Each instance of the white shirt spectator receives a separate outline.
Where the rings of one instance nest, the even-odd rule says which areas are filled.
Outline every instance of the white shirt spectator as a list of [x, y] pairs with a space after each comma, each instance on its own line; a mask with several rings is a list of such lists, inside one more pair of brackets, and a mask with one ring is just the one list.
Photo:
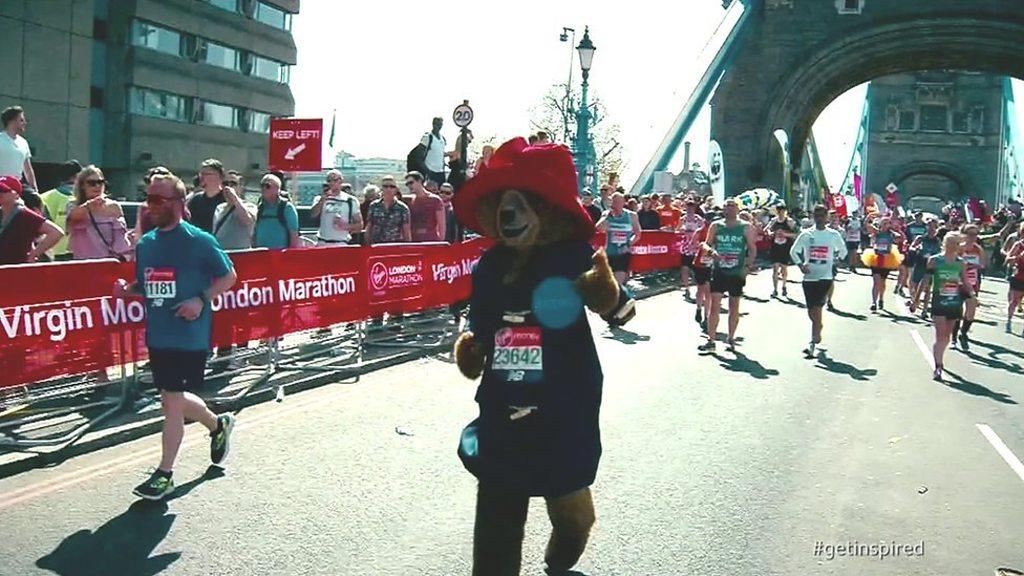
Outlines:
[[427, 148], [426, 155], [424, 161], [426, 168], [432, 172], [439, 173], [444, 172], [444, 162], [446, 146], [446, 141], [443, 136], [435, 135], [431, 132], [426, 132], [421, 140], [421, 144]]
[[23, 174], [25, 161], [31, 159], [31, 153], [29, 145], [26, 139], [17, 134], [13, 139], [6, 131], [0, 131], [0, 176], [10, 175], [21, 180]]
[[[355, 221], [356, 217], [360, 215], [360, 203], [354, 196], [341, 191], [337, 196], [329, 196], [325, 198], [320, 218], [320, 224], [318, 232], [318, 242], [320, 246], [346, 243], [350, 241], [351, 235], [348, 226]], [[320, 196], [313, 199], [313, 206], [320, 202]]]

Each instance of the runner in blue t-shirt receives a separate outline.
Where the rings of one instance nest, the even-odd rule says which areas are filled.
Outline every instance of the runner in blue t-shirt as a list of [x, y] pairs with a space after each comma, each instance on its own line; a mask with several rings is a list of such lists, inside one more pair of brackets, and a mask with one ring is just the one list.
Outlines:
[[213, 236], [182, 220], [186, 191], [184, 183], [173, 174], [153, 175], [148, 188], [146, 205], [156, 228], [143, 236], [136, 248], [136, 278], [131, 284], [122, 279], [115, 284], [114, 295], [118, 297], [141, 296], [146, 300], [146, 340], [155, 385], [161, 392], [161, 402], [165, 417], [160, 465], [149, 479], [135, 488], [134, 495], [151, 500], [159, 500], [173, 491], [172, 470], [183, 436], [185, 419], [200, 422], [210, 430], [212, 463], [220, 465], [227, 455], [234, 417], [230, 415], [216, 416], [194, 392], [203, 382], [206, 361], [210, 348], [212, 317], [209, 302], [232, 286], [237, 277], [230, 261]]

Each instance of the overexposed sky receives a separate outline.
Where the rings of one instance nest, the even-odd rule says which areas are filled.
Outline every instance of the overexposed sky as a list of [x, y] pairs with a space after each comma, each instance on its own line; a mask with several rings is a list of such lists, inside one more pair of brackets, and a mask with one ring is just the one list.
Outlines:
[[[293, 26], [299, 61], [291, 73], [291, 86], [296, 102], [296, 117], [324, 117], [325, 133], [330, 130], [332, 110], [337, 109], [336, 147], [362, 157], [404, 158], [437, 115], [446, 118], [443, 133], [452, 147], [458, 130], [450, 120], [453, 108], [467, 98], [476, 113], [471, 127], [478, 138], [496, 135], [500, 141], [530, 132], [529, 111], [553, 84], [564, 83], [569, 75], [570, 42], [558, 41], [563, 26], [575, 28], [577, 44], [588, 24], [596, 49], [589, 85], [603, 98], [610, 119], [620, 125], [627, 166], [621, 182], [628, 188], [655, 151], [704, 69], [698, 56], [725, 15], [720, 0], [688, 0], [677, 2], [634, 0], [628, 3], [524, 0], [509, 6], [459, 0], [433, 3], [413, 0], [378, 0], [371, 2], [305, 0]], [[822, 114], [814, 129], [830, 185], [838, 187], [847, 168], [863, 102], [863, 86], [838, 99]], [[693, 142], [691, 160], [705, 165], [710, 116], [706, 110], [686, 138]], [[580, 83], [579, 62], [573, 60], [573, 83]], [[1024, 117], [1024, 98], [1020, 99], [1018, 117]], [[325, 149], [325, 166], [334, 161]], [[681, 159], [670, 169], [679, 170]]]

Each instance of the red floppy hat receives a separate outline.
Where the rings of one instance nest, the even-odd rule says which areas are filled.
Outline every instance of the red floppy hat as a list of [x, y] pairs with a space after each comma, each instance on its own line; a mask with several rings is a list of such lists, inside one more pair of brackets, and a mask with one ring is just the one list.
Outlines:
[[504, 143], [480, 169], [477, 174], [466, 182], [452, 200], [456, 216], [462, 225], [482, 235], [486, 234], [478, 221], [476, 211], [479, 201], [486, 196], [508, 189], [514, 189], [534, 194], [573, 218], [576, 236], [587, 241], [595, 232], [594, 223], [581, 203], [577, 190], [577, 175], [570, 152], [564, 145], [546, 144], [530, 146], [524, 138], [518, 137]]

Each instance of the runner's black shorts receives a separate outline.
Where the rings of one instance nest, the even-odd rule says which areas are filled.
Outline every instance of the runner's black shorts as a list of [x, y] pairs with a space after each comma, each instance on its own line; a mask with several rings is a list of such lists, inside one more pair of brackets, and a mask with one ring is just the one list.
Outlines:
[[855, 254], [858, 252], [860, 245], [860, 241], [846, 241], [846, 245], [848, 254]]
[[613, 272], [629, 272], [629, 267], [631, 254], [627, 252], [622, 254], [610, 255], [608, 257], [609, 264]]
[[1012, 277], [1009, 281], [1009, 285], [1012, 291], [1024, 292], [1024, 280], [1019, 280]]
[[208, 350], [188, 350], [151, 348], [149, 351], [150, 365], [152, 372], [154, 385], [156, 389], [172, 392], [196, 391], [201, 387], [204, 381], [204, 375], [208, 354]]
[[827, 300], [829, 290], [833, 284], [833, 280], [818, 280], [816, 281], [804, 281], [802, 284], [806, 302], [807, 308], [820, 308], [824, 306]]
[[883, 268], [871, 268], [873, 276], [880, 276], [883, 280], [887, 279], [891, 271], [887, 269]]
[[707, 267], [694, 267], [693, 270], [694, 280], [697, 285], [702, 285], [710, 283], [712, 276], [712, 269]]
[[694, 254], [681, 254], [681, 266], [684, 267], [693, 269], [693, 267], [695, 256]]
[[791, 264], [790, 251], [791, 243], [781, 244], [777, 244], [773, 243], [769, 251], [769, 255], [770, 261], [774, 264], [782, 264], [787, 266]]
[[710, 283], [710, 291], [714, 294], [727, 294], [731, 297], [738, 297], [742, 296], [745, 283], [745, 277], [741, 275], [724, 274], [720, 272], [716, 271], [712, 275]]
[[949, 320], [961, 320], [963, 317], [963, 307], [937, 306], [933, 305], [931, 308], [931, 315], [934, 317], [943, 317]]

